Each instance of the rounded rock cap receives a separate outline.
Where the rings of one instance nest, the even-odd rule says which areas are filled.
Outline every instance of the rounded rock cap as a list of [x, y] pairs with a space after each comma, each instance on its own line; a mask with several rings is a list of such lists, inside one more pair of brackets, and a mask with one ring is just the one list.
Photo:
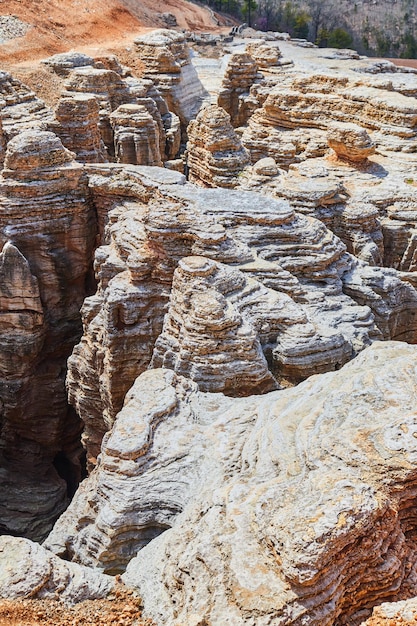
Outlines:
[[212, 274], [216, 269], [216, 263], [212, 260], [205, 257], [199, 256], [190, 256], [180, 259], [179, 266], [183, 272], [197, 276], [208, 276]]
[[64, 147], [60, 139], [53, 132], [36, 130], [28, 130], [17, 135], [8, 143], [4, 165], [5, 169], [24, 171], [49, 167], [55, 167], [70, 162], [74, 160], [75, 155]]

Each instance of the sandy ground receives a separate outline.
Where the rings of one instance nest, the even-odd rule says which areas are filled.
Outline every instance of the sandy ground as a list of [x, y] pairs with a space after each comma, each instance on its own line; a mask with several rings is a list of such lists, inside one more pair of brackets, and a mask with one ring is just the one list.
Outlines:
[[402, 67], [406, 67], [417, 68], [417, 59], [398, 59], [390, 58], [392, 59], [387, 59], [392, 62], [396, 65]]
[[73, 607], [67, 607], [56, 601], [48, 600], [38, 600], [0, 601], [0, 626], [152, 626], [153, 622], [142, 618], [141, 611], [141, 602], [125, 591], [120, 589], [111, 600], [102, 600], [86, 601]]

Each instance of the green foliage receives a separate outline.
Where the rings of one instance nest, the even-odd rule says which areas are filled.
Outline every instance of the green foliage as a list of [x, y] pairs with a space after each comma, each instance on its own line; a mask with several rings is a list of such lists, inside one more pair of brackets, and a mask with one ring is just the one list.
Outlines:
[[409, 59], [413, 59], [417, 58], [417, 40], [411, 32], [409, 32], [404, 35], [401, 42], [404, 46], [402, 51], [400, 54], [401, 58]]
[[306, 11], [297, 9], [295, 5], [287, 1], [283, 8], [280, 21], [280, 29], [288, 32], [291, 36], [299, 38], [307, 38], [309, 30], [310, 17]]
[[376, 36], [376, 52], [378, 56], [388, 56], [391, 48], [391, 40], [389, 36], [384, 34], [380, 31], [377, 31]]
[[252, 21], [253, 17], [258, 5], [257, 4], [254, 0], [244, 0], [242, 7], [242, 13], [246, 20], [249, 26], [252, 26]]
[[369, 38], [367, 34], [364, 34], [361, 39], [363, 47], [364, 47], [365, 51], [369, 51], [370, 49]]
[[342, 28], [338, 27], [329, 32], [328, 38], [328, 46], [335, 48], [348, 48], [351, 46], [353, 39], [351, 35], [345, 30]]
[[328, 42], [329, 32], [326, 28], [320, 28], [318, 32], [317, 39], [316, 38], [315, 44], [320, 47], [326, 47], [328, 46]]
[[293, 31], [295, 37], [302, 38], [306, 39], [308, 37], [310, 17], [307, 13], [302, 11], [296, 15], [294, 22]]

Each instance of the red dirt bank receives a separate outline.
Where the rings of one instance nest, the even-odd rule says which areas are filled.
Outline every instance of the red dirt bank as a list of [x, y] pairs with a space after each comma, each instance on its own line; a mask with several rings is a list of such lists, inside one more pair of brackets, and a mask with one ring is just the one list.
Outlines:
[[46, 57], [56, 53], [74, 49], [87, 51], [90, 46], [101, 46], [115, 48], [129, 45], [135, 35], [150, 29], [165, 27], [161, 15], [167, 12], [175, 14], [179, 27], [197, 31], [220, 30], [208, 9], [196, 5], [186, 0], [53, 0], [32, 0], [28, 2], [24, 0], [7, 0], [1, 3], [0, 15], [13, 15], [32, 26], [24, 36], [9, 41], [0, 45], [0, 62], [6, 65], [32, 61]]

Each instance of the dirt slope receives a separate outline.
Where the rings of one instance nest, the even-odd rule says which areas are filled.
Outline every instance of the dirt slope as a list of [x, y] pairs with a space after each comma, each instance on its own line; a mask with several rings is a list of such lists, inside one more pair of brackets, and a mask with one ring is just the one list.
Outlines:
[[161, 13], [170, 12], [176, 16], [179, 27], [197, 31], [219, 30], [219, 28], [211, 12], [207, 9], [183, 0], [53, 0], [3, 0], [0, 4], [0, 15], [14, 15], [32, 26], [25, 35], [0, 44], [0, 63], [6, 64], [32, 61], [49, 56], [55, 53], [73, 49], [86, 49], [90, 46], [116, 47], [129, 44], [135, 35], [150, 28], [164, 27]]

